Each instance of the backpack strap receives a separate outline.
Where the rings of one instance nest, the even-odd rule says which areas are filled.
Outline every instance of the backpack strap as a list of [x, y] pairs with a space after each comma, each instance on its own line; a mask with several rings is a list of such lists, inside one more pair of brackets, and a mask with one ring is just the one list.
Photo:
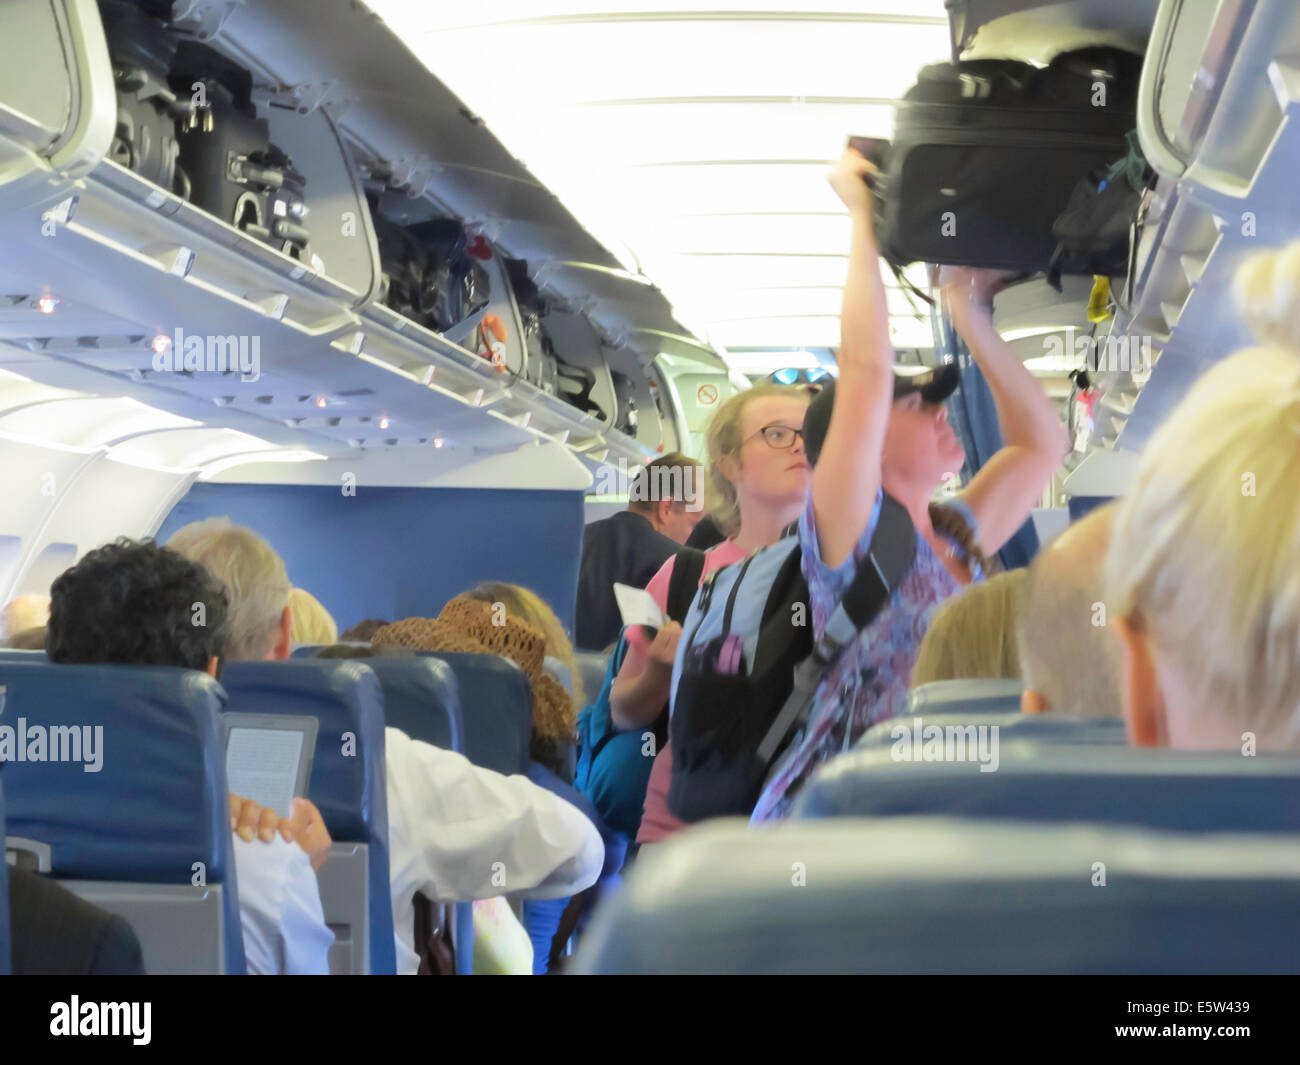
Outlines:
[[683, 623], [698, 589], [705, 562], [705, 552], [692, 548], [683, 547], [676, 554], [667, 594], [666, 613], [671, 620]]
[[889, 495], [883, 494], [881, 512], [866, 557], [859, 563], [852, 582], [828, 623], [813, 652], [795, 665], [791, 692], [757, 749], [758, 757], [765, 763], [770, 761], [792, 726], [806, 714], [821, 678], [838, 657], [843, 647], [869, 625], [887, 604], [916, 556], [916, 531], [906, 509]]

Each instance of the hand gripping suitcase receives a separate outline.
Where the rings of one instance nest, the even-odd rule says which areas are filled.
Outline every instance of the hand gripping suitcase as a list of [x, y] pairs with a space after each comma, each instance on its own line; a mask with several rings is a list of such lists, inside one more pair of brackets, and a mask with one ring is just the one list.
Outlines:
[[1126, 155], [1125, 134], [1134, 127], [1136, 95], [1141, 56], [1101, 46], [1061, 53], [1045, 69], [1009, 60], [984, 60], [928, 66], [897, 107], [894, 140], [888, 150], [877, 222], [881, 253], [894, 266], [923, 262], [1034, 272], [1047, 270], [1057, 243], [1051, 229], [1081, 178], [1096, 168], [1109, 166]]

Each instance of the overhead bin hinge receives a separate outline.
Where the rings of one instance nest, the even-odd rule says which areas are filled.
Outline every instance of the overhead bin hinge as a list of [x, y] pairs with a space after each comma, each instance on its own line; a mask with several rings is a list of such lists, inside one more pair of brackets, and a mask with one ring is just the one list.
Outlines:
[[171, 23], [174, 27], [193, 33], [199, 40], [208, 40], [218, 35], [226, 22], [238, 7], [243, 6], [244, 0], [176, 0], [172, 13]]
[[443, 167], [424, 154], [411, 158], [404, 158], [392, 161], [388, 166], [391, 177], [391, 185], [405, 190], [410, 198], [418, 198], [438, 174], [442, 171]]
[[341, 81], [330, 79], [319, 82], [311, 82], [294, 85], [281, 92], [267, 93], [265, 97], [268, 103], [290, 108], [305, 116], [321, 108], [335, 121], [359, 102], [358, 96], [350, 91]]

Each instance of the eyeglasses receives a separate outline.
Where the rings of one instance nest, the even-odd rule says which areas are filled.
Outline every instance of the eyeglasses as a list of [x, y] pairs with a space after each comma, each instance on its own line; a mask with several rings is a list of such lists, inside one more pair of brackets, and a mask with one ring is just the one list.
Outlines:
[[802, 430], [775, 424], [762, 427], [747, 440], [761, 435], [766, 443], [771, 447], [778, 450], [785, 450], [793, 447], [796, 437], [806, 439]]
[[802, 368], [788, 367], [773, 371], [769, 376], [769, 380], [782, 385], [809, 384], [815, 384], [823, 381], [829, 374], [829, 370], [823, 367]]

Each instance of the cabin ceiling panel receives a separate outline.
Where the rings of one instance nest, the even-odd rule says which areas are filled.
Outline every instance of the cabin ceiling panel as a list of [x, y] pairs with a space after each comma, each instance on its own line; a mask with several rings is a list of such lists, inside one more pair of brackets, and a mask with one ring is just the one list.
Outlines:
[[[807, 12], [788, 4], [704, 2], [644, 3], [488, 2], [468, 8], [391, 0], [370, 0], [370, 5], [425, 64], [459, 96], [595, 237], [662, 289], [677, 318], [715, 344], [750, 343], [751, 331], [738, 331], [728, 308], [761, 269], [782, 339], [796, 347], [825, 344], [831, 331], [820, 317], [802, 314], [803, 296], [783, 306], [782, 285], [843, 285], [849, 219], [824, 177], [849, 134], [889, 136], [893, 101], [911, 85], [920, 66], [948, 57], [948, 26], [943, 1], [824, 3]], [[481, 57], [490, 54], [510, 76], [484, 78]], [[897, 328], [916, 339], [910, 320]], [[754, 260], [780, 259], [763, 270]]]

